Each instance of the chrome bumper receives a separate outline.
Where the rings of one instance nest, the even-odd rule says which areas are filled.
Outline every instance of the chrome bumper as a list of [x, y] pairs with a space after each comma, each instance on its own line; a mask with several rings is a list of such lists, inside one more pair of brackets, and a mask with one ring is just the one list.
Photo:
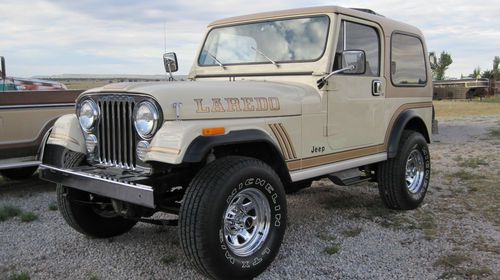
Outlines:
[[39, 165], [39, 173], [41, 179], [73, 188], [99, 195], [139, 205], [151, 208], [155, 208], [153, 188], [150, 186], [102, 176], [77, 170], [63, 169], [43, 164]]

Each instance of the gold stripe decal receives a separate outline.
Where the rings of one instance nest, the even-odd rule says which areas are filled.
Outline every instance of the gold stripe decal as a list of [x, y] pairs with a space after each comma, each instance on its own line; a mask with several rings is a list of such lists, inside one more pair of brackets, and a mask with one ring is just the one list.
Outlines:
[[289, 135], [286, 130], [282, 123], [276, 123], [272, 124], [268, 124], [278, 142], [284, 158], [285, 160], [289, 160], [296, 159], [297, 157], [293, 144], [290, 139]]
[[282, 139], [278, 132], [277, 131], [274, 125], [275, 124], [269, 124], [270, 127], [275, 137], [278, 141], [278, 143], [280, 147], [282, 154], [285, 160], [289, 160], [289, 159], [288, 152], [287, 154], [285, 147], [284, 149], [284, 144]]
[[287, 149], [291, 152], [292, 156], [292, 158], [296, 158], [297, 157], [295, 151], [295, 150], [288, 134], [282, 123], [281, 122], [278, 126], [278, 130], [283, 134], [284, 139], [288, 140], [285, 143], [287, 147]]

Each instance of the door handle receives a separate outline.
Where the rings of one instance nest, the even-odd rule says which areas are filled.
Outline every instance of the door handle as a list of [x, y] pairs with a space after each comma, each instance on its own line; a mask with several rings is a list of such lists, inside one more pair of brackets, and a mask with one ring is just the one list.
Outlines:
[[373, 80], [372, 83], [372, 95], [375, 96], [380, 96], [382, 92], [382, 82], [378, 80]]

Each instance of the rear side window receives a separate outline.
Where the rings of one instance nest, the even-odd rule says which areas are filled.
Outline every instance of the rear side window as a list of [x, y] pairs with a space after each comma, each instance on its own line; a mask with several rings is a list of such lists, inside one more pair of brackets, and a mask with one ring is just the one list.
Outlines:
[[392, 35], [391, 44], [391, 75], [392, 83], [397, 86], [424, 86], [427, 82], [427, 76], [425, 62], [425, 56], [422, 42], [418, 37], [396, 33]]

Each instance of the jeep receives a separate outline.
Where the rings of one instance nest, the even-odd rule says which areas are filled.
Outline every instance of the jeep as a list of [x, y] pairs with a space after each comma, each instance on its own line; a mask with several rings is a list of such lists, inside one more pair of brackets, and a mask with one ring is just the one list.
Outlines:
[[[76, 101], [76, 113], [59, 117], [47, 141], [41, 172], [41, 178], [56, 183], [59, 208], [66, 222], [78, 232], [98, 238], [112, 237], [127, 232], [138, 222], [177, 225], [182, 249], [193, 266], [205, 276], [217, 279], [246, 279], [255, 277], [266, 269], [278, 253], [287, 225], [286, 193], [291, 193], [310, 186], [313, 180], [329, 178], [337, 185], [350, 185], [365, 181], [377, 182], [380, 195], [387, 208], [404, 210], [413, 209], [422, 204], [430, 179], [430, 157], [427, 143], [431, 142], [432, 112], [432, 80], [424, 37], [417, 28], [388, 19], [369, 10], [327, 6], [262, 13], [219, 20], [211, 23], [186, 81], [114, 84], [86, 91]], [[166, 69], [172, 79], [178, 65], [175, 53], [167, 53], [163, 56]], [[150, 219], [158, 211], [174, 214], [179, 219], [167, 220]]]

